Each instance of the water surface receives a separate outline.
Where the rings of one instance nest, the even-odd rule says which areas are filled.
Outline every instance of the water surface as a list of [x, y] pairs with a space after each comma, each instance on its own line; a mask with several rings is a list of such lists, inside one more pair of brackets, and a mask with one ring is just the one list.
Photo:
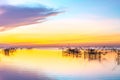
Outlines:
[[120, 57], [116, 52], [108, 50], [106, 54], [101, 54], [101, 55], [96, 57], [93, 55], [90, 56], [86, 54], [86, 56], [82, 50], [79, 55], [73, 54], [63, 53], [61, 49], [56, 48], [52, 48], [40, 49], [34, 48], [32, 49], [17, 49], [12, 51], [8, 54], [2, 49], [0, 49], [0, 59], [1, 63], [0, 68], [0, 80], [120, 80]]

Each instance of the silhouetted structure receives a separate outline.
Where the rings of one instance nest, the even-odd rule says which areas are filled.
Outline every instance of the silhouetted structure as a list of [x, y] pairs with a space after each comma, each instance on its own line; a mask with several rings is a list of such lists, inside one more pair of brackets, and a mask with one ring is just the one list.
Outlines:
[[120, 50], [118, 50], [117, 55], [116, 62], [117, 60], [117, 65], [120, 65]]
[[7, 49], [3, 49], [4, 54], [7, 56], [8, 56], [12, 53], [16, 51], [16, 48], [5, 48]]
[[65, 56], [71, 56], [72, 55], [74, 57], [79, 57], [80, 55], [80, 49], [76, 48], [67, 48], [67, 49], [62, 51], [64, 57]]
[[87, 49], [84, 54], [84, 59], [86, 59], [86, 57], [89, 61], [93, 60], [96, 60], [101, 61], [101, 58], [102, 52], [98, 51], [95, 49]]
[[4, 54], [7, 56], [9, 56], [10, 53], [9, 49], [4, 49]]
[[[82, 56], [82, 53], [84, 55], [84, 59], [88, 59], [88, 61], [91, 61], [91, 60], [98, 60], [98, 61], [101, 61], [101, 56], [106, 54], [106, 52], [104, 52], [105, 50], [103, 51], [103, 48], [100, 49], [98, 49], [99, 48], [95, 49], [95, 48], [82, 48], [80, 47], [80, 49], [77, 48], [68, 48], [66, 50], [63, 50], [63, 56], [71, 56], [72, 55], [73, 57], [81, 57]], [[83, 53], [80, 51], [83, 50]], [[80, 49], [82, 49], [80, 50]]]

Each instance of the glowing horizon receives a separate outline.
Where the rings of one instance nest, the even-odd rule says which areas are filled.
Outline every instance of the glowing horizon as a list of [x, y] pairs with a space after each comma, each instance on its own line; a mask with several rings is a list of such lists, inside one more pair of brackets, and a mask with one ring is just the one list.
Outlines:
[[110, 1], [108, 0], [96, 1], [90, 0], [92, 1], [86, 0], [85, 1], [79, 0], [68, 0], [64, 1], [64, 0], [59, 1], [51, 0], [33, 0], [35, 1], [29, 0], [17, 0], [19, 1], [11, 0], [2, 0], [0, 4], [0, 44], [21, 45], [72, 45], [93, 45], [91, 44], [98, 45], [120, 45], [120, 37], [119, 39], [120, 33], [120, 12], [119, 10], [120, 6], [119, 1]]

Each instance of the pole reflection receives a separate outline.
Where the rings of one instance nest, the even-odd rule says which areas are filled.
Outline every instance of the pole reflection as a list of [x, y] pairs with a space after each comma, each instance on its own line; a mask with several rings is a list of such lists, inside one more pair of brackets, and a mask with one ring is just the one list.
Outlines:
[[117, 55], [116, 59], [117, 65], [120, 65], [120, 50], [117, 51]]
[[[96, 61], [101, 62], [108, 59], [105, 58], [105, 57], [107, 54], [111, 55], [111, 57], [114, 57], [115, 61], [117, 64], [118, 65], [120, 65], [120, 50], [116, 48], [105, 48], [107, 47], [98, 48], [94, 47], [94, 48], [89, 47], [87, 48], [66, 48], [62, 49], [62, 56], [67, 57], [79, 58], [83, 58], [83, 59], [88, 61], [88, 62], [92, 61]], [[107, 56], [108, 57], [109, 59], [109, 56]]]
[[1, 49], [3, 54], [6, 56], [14, 55], [12, 54], [18, 49], [16, 48], [4, 48], [2, 49]]

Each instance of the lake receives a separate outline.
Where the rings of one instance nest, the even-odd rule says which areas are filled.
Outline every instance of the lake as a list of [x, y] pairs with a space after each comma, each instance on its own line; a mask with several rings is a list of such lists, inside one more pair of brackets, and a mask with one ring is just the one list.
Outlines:
[[80, 54], [75, 54], [65, 53], [61, 50], [63, 49], [55, 48], [29, 48], [31, 49], [23, 48], [19, 48], [14, 50], [12, 50], [8, 53], [4, 51], [6, 50], [0, 49], [0, 80], [120, 80], [120, 55], [117, 55], [119, 54], [115, 52], [110, 50], [106, 50], [104, 53], [106, 54], [94, 55], [90, 55], [82, 51], [81, 50]]

